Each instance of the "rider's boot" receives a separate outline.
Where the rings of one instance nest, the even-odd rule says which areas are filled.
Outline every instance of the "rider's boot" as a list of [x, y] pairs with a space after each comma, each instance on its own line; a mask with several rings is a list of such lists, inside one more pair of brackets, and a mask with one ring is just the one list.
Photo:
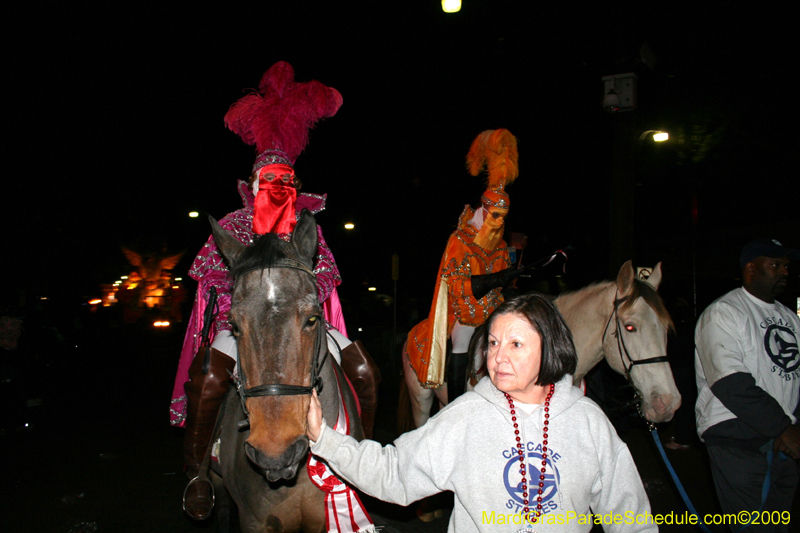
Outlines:
[[230, 382], [230, 374], [235, 366], [235, 360], [215, 348], [210, 348], [209, 367], [207, 373], [202, 372], [206, 351], [204, 347], [196, 354], [189, 371], [190, 380], [184, 386], [187, 397], [187, 411], [184, 442], [184, 460], [190, 481], [184, 493], [184, 509], [190, 517], [201, 521], [209, 516], [214, 506], [212, 487], [210, 482], [195, 482], [204, 458], [207, 452], [221, 404], [229, 388]]
[[453, 402], [454, 400], [465, 392], [466, 382], [466, 373], [468, 362], [468, 353], [450, 353], [446, 365], [446, 377], [448, 396], [448, 404]]
[[352, 384], [358, 398], [361, 408], [361, 422], [365, 437], [369, 439], [373, 437], [374, 422], [378, 399], [378, 386], [381, 380], [380, 370], [366, 350], [361, 342], [357, 340], [349, 345], [341, 351], [342, 368]]

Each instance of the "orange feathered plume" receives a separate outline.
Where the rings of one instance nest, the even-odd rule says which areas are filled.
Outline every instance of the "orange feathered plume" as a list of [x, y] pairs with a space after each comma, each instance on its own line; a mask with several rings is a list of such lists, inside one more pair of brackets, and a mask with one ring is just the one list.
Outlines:
[[485, 130], [475, 138], [467, 155], [467, 167], [471, 175], [476, 176], [486, 169], [487, 173], [487, 185], [489, 189], [503, 188], [512, 183], [519, 176], [517, 140], [507, 129]]

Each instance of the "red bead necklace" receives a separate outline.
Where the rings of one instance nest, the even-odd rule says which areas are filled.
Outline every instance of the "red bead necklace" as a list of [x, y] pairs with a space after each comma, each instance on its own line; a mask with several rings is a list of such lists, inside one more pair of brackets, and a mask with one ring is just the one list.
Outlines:
[[[539, 483], [536, 513], [537, 518], [542, 515], [542, 497], [544, 490], [544, 483], [547, 460], [547, 453], [549, 416], [549, 409], [550, 401], [555, 389], [555, 385], [550, 383], [550, 388], [544, 403], [544, 419], [543, 432], [541, 473], [539, 477]], [[523, 513], [525, 517], [528, 517], [530, 511], [529, 507], [528, 490], [526, 474], [525, 455], [516, 416], [515, 406], [511, 397], [508, 393], [504, 393], [505, 397], [509, 403], [510, 409], [516, 440], [517, 451], [520, 463], [520, 470], [522, 477], [522, 485], [524, 505]]]

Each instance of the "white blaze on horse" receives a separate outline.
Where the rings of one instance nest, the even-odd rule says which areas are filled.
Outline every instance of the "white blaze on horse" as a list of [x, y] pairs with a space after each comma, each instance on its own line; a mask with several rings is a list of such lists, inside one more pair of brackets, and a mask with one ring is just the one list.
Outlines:
[[[586, 374], [604, 357], [613, 370], [625, 376], [634, 388], [641, 403], [641, 413], [650, 422], [657, 423], [671, 420], [681, 401], [666, 355], [668, 331], [674, 327], [657, 289], [661, 279], [661, 262], [656, 266], [647, 281], [637, 280], [630, 260], [621, 267], [616, 282], [608, 281], [594, 284], [577, 291], [563, 294], [556, 298], [555, 303], [573, 334], [578, 360], [574, 382], [577, 386]], [[405, 345], [403, 349], [404, 378], [409, 394], [414, 423], [418, 428], [428, 420], [435, 396], [443, 407], [447, 402], [446, 384], [437, 389], [426, 389], [421, 386], [410, 363]], [[475, 333], [471, 348], [470, 374], [475, 378], [467, 384], [469, 390], [485, 373], [485, 354], [482, 330]]]

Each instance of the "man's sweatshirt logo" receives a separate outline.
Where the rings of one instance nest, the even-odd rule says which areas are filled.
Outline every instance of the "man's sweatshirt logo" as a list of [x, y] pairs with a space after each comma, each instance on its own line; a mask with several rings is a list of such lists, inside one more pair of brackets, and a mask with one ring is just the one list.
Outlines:
[[797, 369], [800, 365], [800, 357], [798, 357], [798, 344], [794, 332], [789, 328], [785, 326], [772, 323], [766, 330], [764, 337], [765, 350], [775, 365], [785, 372], [791, 372]]
[[[512, 448], [503, 452], [503, 457], [508, 459], [503, 472], [505, 487], [510, 497], [505, 505], [513, 513], [521, 513], [524, 507], [524, 501], [519, 456], [516, 448]], [[542, 445], [529, 442], [525, 444], [526, 454], [526, 475], [529, 509], [535, 513], [537, 502], [542, 463]], [[556, 465], [561, 456], [548, 446], [544, 483], [542, 497], [542, 511], [546, 513], [558, 508], [555, 498], [560, 480], [560, 476]]]

